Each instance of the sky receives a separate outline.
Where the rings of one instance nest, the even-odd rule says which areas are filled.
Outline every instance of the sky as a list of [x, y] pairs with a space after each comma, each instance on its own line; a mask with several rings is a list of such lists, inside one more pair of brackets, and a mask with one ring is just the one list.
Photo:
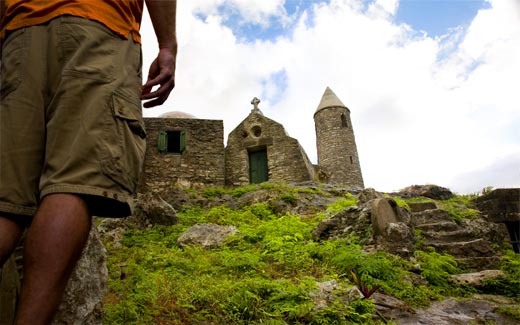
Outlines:
[[[500, 188], [520, 186], [520, 0], [195, 0], [178, 2], [177, 33], [179, 44], [175, 89], [162, 107], [143, 110], [146, 117], [155, 117], [169, 111], [189, 112], [199, 118], [223, 120], [226, 136], [251, 112], [251, 98], [260, 97], [260, 108], [264, 115], [284, 125], [288, 134], [299, 141], [314, 164], [317, 160], [313, 115], [326, 88], [330, 88], [350, 110], [365, 186], [387, 192], [396, 191], [411, 185], [434, 184], [446, 187], [459, 194], [477, 193], [486, 187]], [[157, 53], [157, 43], [146, 13], [141, 30], [143, 37], [143, 72], [147, 70]]]

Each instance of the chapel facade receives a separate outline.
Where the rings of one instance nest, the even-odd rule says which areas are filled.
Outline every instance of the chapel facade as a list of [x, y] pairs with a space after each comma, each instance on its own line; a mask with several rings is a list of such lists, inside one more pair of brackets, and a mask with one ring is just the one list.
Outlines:
[[224, 146], [224, 126], [222, 120], [214, 120], [198, 119], [191, 115], [179, 112], [171, 112], [157, 118], [144, 118], [147, 132], [147, 146], [141, 190], [162, 190], [173, 187], [185, 188], [207, 186], [241, 186], [253, 183], [272, 182], [295, 183], [309, 181], [314, 181], [363, 188], [364, 184], [349, 110], [327, 86], [314, 115], [318, 163], [313, 165], [298, 140], [289, 136], [281, 124], [265, 116], [258, 107], [260, 101], [256, 98], [251, 102], [254, 106], [249, 115], [229, 134], [226, 146]]

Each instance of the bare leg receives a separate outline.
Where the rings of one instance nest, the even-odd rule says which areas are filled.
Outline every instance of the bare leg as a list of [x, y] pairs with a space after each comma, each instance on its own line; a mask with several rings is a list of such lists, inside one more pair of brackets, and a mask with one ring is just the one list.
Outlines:
[[8, 218], [0, 217], [0, 269], [7, 260], [13, 251], [16, 247], [19, 241], [22, 234], [23, 228], [18, 224], [14, 221]]
[[50, 194], [43, 199], [27, 232], [24, 247], [24, 274], [20, 302], [16, 320], [16, 324], [49, 324], [58, 308], [69, 278], [86, 242], [90, 228], [91, 220], [87, 206], [81, 198], [75, 195], [65, 194]]

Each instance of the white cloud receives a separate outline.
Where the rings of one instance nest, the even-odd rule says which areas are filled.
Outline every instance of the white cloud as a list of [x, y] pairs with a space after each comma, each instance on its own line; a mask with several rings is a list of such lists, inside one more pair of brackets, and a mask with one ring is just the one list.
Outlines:
[[[516, 0], [492, 0], [490, 9], [481, 10], [466, 31], [459, 28], [438, 39], [414, 32], [408, 25], [394, 23], [392, 19], [398, 7], [397, 0], [378, 0], [366, 9], [359, 0], [333, 0], [312, 6], [301, 12], [294, 29], [273, 40], [242, 43], [225, 24], [226, 19], [216, 8], [224, 4], [240, 12], [244, 20], [255, 23], [258, 17], [284, 17], [283, 1], [214, 1], [179, 2], [178, 28], [180, 43], [176, 89], [164, 107], [146, 111], [146, 116], [156, 116], [167, 110], [187, 111], [201, 118], [224, 119], [226, 135], [246, 117], [252, 107], [249, 103], [252, 97], [265, 95], [260, 106], [265, 115], [283, 124], [290, 135], [298, 139], [312, 160], [316, 160], [313, 114], [326, 87], [330, 86], [351, 112], [366, 186], [388, 191], [396, 190], [412, 184], [433, 183], [463, 188], [467, 178], [457, 177], [471, 170], [483, 170], [501, 157], [513, 157], [520, 152], [520, 141], [517, 130], [520, 119], [518, 88], [520, 81], [520, 25], [519, 6]], [[145, 41], [143, 48], [146, 69], [155, 54], [156, 46], [148, 22], [142, 27]], [[282, 70], [286, 77], [286, 87], [281, 88], [274, 76]], [[498, 186], [499, 179], [507, 178], [510, 170], [504, 170], [494, 185], [492, 178], [484, 186]], [[204, 13], [204, 20], [193, 13]], [[479, 191], [470, 187], [467, 191]]]
[[285, 0], [267, 0], [262, 1], [252, 0], [229, 0], [229, 5], [237, 8], [244, 20], [248, 22], [264, 25], [268, 23], [270, 17], [280, 17], [286, 19], [287, 14], [284, 8], [284, 4]]

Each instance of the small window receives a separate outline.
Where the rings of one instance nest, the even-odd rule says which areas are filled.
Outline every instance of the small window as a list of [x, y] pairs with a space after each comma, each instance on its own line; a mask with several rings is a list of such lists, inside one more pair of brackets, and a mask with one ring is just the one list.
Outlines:
[[354, 157], [350, 156], [350, 163], [353, 164], [354, 162], [353, 163], [353, 158]]
[[183, 131], [160, 131], [158, 135], [158, 148], [159, 152], [166, 153], [182, 154], [186, 148], [186, 133], [183, 129]]
[[251, 130], [255, 137], [260, 137], [262, 133], [262, 130], [260, 126], [256, 125], [252, 127]]
[[342, 127], [348, 128], [348, 124], [346, 116], [343, 112], [341, 115], [341, 119]]

